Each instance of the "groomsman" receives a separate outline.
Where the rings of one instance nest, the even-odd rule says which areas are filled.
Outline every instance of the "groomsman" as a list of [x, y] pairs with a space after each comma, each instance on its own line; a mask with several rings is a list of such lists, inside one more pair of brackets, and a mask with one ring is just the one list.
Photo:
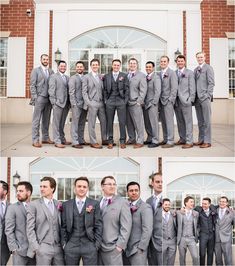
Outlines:
[[102, 241], [102, 222], [100, 212], [99, 202], [95, 200], [91, 199], [86, 196], [88, 192], [89, 188], [89, 180], [85, 177], [78, 177], [74, 182], [74, 190], [76, 197], [64, 203], [63, 203], [61, 235], [62, 239], [62, 244], [64, 248], [65, 257], [65, 261], [66, 265], [79, 265], [81, 258], [84, 265], [97, 265], [98, 261], [97, 253]]
[[64, 265], [63, 251], [61, 245], [60, 238], [61, 216], [60, 212], [62, 206], [57, 200], [53, 199], [53, 195], [56, 189], [56, 181], [51, 177], [42, 177], [40, 186], [41, 198], [33, 201], [30, 203], [27, 209], [27, 236], [29, 243], [29, 245], [36, 256], [36, 265]]
[[124, 255], [124, 265], [147, 265], [147, 253], [150, 239], [152, 235], [153, 223], [153, 215], [151, 206], [143, 201], [140, 197], [140, 187], [139, 183], [135, 182], [131, 182], [127, 184], [127, 192], [130, 203], [130, 209], [132, 216], [132, 227], [130, 237], [127, 244], [127, 248]]
[[[92, 59], [90, 62], [91, 72], [83, 77], [82, 88], [82, 93], [86, 106], [86, 110], [88, 107], [88, 129], [90, 140], [90, 145], [92, 148], [101, 149], [103, 145], [108, 145], [106, 131], [106, 119], [104, 103], [103, 98], [103, 86], [102, 77], [99, 72], [100, 63], [98, 59]], [[96, 136], [95, 128], [96, 124], [96, 118], [98, 117], [100, 124], [101, 131], [102, 145], [98, 144]]]
[[169, 57], [167, 56], [162, 56], [160, 60], [161, 73], [160, 74], [162, 85], [161, 98], [160, 96], [161, 106], [160, 113], [163, 132], [163, 137], [164, 139], [162, 143], [161, 141], [162, 147], [163, 148], [169, 148], [174, 147], [174, 106], [177, 94], [178, 85], [177, 78], [175, 71], [169, 68]]
[[206, 265], [213, 265], [213, 256], [215, 244], [215, 224], [217, 217], [216, 209], [215, 208], [211, 203], [211, 199], [206, 197], [202, 199], [202, 206], [196, 206], [193, 210], [198, 211], [199, 215], [198, 223], [199, 237], [199, 247], [200, 265], [205, 265], [205, 261], [206, 255], [207, 253], [207, 261]]
[[[129, 140], [126, 144], [134, 144], [134, 148], [140, 148], [144, 146], [144, 122], [142, 106], [144, 105], [144, 101], [147, 91], [147, 86], [146, 77], [144, 73], [138, 71], [138, 62], [136, 58], [131, 58], [128, 60], [129, 68], [128, 78], [129, 80], [130, 94], [128, 104], [128, 111], [130, 116], [127, 120], [127, 128], [129, 136]], [[135, 131], [137, 135], [136, 144], [133, 138]]]
[[82, 81], [84, 70], [85, 69], [84, 64], [81, 60], [76, 63], [76, 74], [69, 78], [69, 95], [71, 107], [72, 115], [71, 133], [72, 143], [72, 147], [79, 149], [82, 149], [84, 144], [85, 144], [84, 137], [84, 132], [86, 120], [87, 112], [87, 110], [84, 110], [84, 102], [82, 94]]
[[99, 257], [99, 261], [100, 265], [123, 265], [122, 253], [126, 248], [129, 237], [131, 232], [132, 222], [132, 218], [128, 202], [124, 199], [119, 196], [115, 195], [116, 191], [116, 179], [112, 176], [107, 176], [102, 179], [101, 183], [101, 187], [103, 192], [103, 197], [100, 202], [100, 205], [103, 223], [103, 231], [101, 248]]
[[106, 109], [107, 124], [108, 146], [109, 150], [113, 148], [113, 124], [115, 112], [117, 110], [118, 119], [119, 121], [120, 143], [120, 148], [126, 148], [125, 141], [126, 143], [126, 107], [129, 96], [129, 83], [126, 73], [120, 72], [121, 62], [119, 59], [114, 59], [112, 62], [112, 71], [104, 76], [103, 84], [104, 86], [104, 98]]
[[232, 230], [233, 226], [235, 223], [235, 213], [232, 209], [228, 208], [228, 198], [224, 196], [222, 198], [221, 196], [219, 203], [219, 207], [217, 208], [217, 212], [218, 216], [215, 229], [215, 247], [216, 265], [224, 265], [229, 266], [233, 265], [234, 262], [232, 258]]
[[1, 180], [0, 181], [0, 255], [1, 253], [0, 260], [0, 264], [1, 266], [6, 265], [8, 261], [10, 256], [10, 252], [7, 243], [7, 239], [5, 233], [5, 215], [8, 208], [10, 204], [9, 203], [7, 200], [7, 195], [9, 190], [9, 186], [8, 185], [5, 181]]
[[199, 52], [196, 54], [196, 58], [199, 65], [194, 71], [195, 78], [196, 84], [196, 95], [195, 106], [198, 123], [199, 133], [198, 142], [194, 143], [202, 148], [206, 148], [211, 147], [211, 102], [213, 99], [213, 91], [215, 83], [214, 80], [214, 73], [213, 68], [209, 65], [205, 63], [205, 55], [203, 52]]
[[175, 105], [175, 111], [178, 129], [179, 134], [180, 138], [176, 145], [183, 145], [182, 148], [185, 149], [193, 147], [193, 127], [192, 108], [192, 104], [195, 100], [195, 85], [194, 72], [186, 68], [186, 59], [184, 55], [179, 55], [176, 60], [177, 65], [178, 69], [176, 71], [178, 78], [178, 91], [176, 100]]
[[186, 265], [186, 253], [188, 248], [191, 255], [193, 264], [194, 265], [199, 265], [199, 259], [197, 247], [196, 245], [198, 241], [198, 234], [197, 230], [198, 224], [198, 219], [199, 215], [198, 212], [197, 212], [193, 210], [194, 206], [194, 200], [192, 197], [188, 196], [184, 199], [185, 211], [177, 211], [177, 223], [178, 227], [177, 236], [177, 241], [179, 252], [179, 257], [180, 265]]
[[144, 143], [147, 143], [149, 148], [154, 148], [159, 146], [159, 128], [158, 124], [159, 120], [158, 111], [158, 106], [159, 100], [161, 93], [161, 81], [159, 75], [156, 75], [158, 74], [154, 72], [155, 63], [149, 60], [146, 64], [146, 69], [147, 77], [146, 75], [147, 85], [147, 93], [145, 98], [144, 115], [144, 121], [147, 134], [148, 132], [148, 137], [146, 142]]
[[163, 251], [162, 256], [163, 254], [163, 265], [167, 265], [171, 266], [174, 265], [175, 261], [176, 250], [177, 240], [177, 228], [176, 213], [170, 210], [171, 206], [171, 202], [168, 198], [164, 198], [162, 202], [162, 220], [163, 240], [163, 246], [162, 244]]
[[48, 89], [49, 89], [48, 85], [48, 81], [51, 75], [54, 73], [52, 69], [49, 68], [49, 56], [46, 54], [42, 54], [40, 60], [42, 65], [33, 69], [31, 73], [30, 81], [30, 85], [31, 99], [30, 104], [34, 106], [34, 109], [32, 121], [32, 145], [37, 148], [42, 147], [40, 140], [40, 133], [39, 135], [40, 124], [41, 122], [42, 139], [42, 143], [54, 144], [54, 142], [50, 140], [49, 133], [49, 129], [51, 110], [52, 109], [51, 104], [49, 100]]
[[69, 96], [69, 92], [68, 85], [69, 77], [65, 74], [67, 66], [66, 62], [62, 60], [58, 62], [58, 69], [57, 73], [53, 74], [50, 79], [49, 82], [49, 90], [50, 100], [53, 107], [53, 136], [56, 148], [65, 148], [65, 145], [69, 145], [72, 143], [67, 141], [66, 140], [64, 130], [65, 123], [70, 107]]
[[155, 194], [145, 201], [152, 206], [153, 214], [153, 231], [152, 236], [149, 247], [148, 262], [149, 265], [159, 265], [159, 266], [163, 264], [162, 257], [162, 241], [163, 237], [162, 226], [162, 175], [159, 173], [154, 173], [152, 176], [152, 180], [151, 184], [153, 188]]
[[29, 245], [26, 232], [26, 212], [28, 205], [30, 202], [31, 195], [33, 190], [32, 186], [29, 182], [23, 181], [17, 184], [16, 190], [16, 194], [18, 202], [11, 205], [8, 208], [5, 219], [5, 232], [7, 239], [8, 246], [10, 250], [13, 255], [13, 265], [35, 265], [36, 263], [34, 258], [34, 254]]

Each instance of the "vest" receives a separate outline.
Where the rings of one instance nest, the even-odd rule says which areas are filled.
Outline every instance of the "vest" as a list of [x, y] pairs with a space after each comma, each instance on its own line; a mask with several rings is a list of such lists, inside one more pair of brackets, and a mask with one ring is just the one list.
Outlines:
[[53, 216], [48, 208], [47, 212], [48, 210], [49, 224], [49, 230], [46, 236], [45, 237], [42, 241], [43, 243], [52, 244], [59, 244], [60, 242], [60, 230], [58, 214], [56, 208], [55, 206]]
[[193, 215], [190, 216], [189, 221], [186, 216], [187, 215], [183, 215], [183, 227], [182, 236], [187, 237], [191, 237], [195, 235], [194, 232], [194, 226], [193, 219]]
[[162, 219], [163, 235], [163, 239], [168, 240], [168, 239], [172, 239], [176, 237], [176, 233], [175, 231], [173, 218], [171, 214], [170, 213], [169, 219], [167, 223], [166, 224], [165, 219]]

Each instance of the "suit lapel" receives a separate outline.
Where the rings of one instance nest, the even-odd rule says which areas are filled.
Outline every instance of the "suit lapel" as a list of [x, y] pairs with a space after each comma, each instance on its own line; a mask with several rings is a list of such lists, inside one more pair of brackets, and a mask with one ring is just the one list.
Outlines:
[[[45, 78], [46, 80], [47, 78], [47, 77], [45, 73], [42, 68], [42, 66], [40, 66], [39, 69]], [[49, 73], [49, 72], [48, 71], [48, 73]]]
[[22, 210], [21, 211], [26, 218], [26, 210], [23, 203], [21, 202], [17, 202], [18, 207]]
[[108, 74], [107, 77], [107, 84], [108, 92], [112, 91], [111, 90], [112, 84], [112, 72]]
[[39, 202], [40, 202], [42, 209], [48, 220], [49, 220], [49, 211], [46, 205], [45, 204], [43, 199], [41, 198]]

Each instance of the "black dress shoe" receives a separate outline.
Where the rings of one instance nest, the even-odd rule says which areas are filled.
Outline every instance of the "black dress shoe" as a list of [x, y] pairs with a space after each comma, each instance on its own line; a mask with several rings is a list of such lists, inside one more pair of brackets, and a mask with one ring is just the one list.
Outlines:
[[144, 145], [147, 145], [153, 143], [150, 141], [144, 141]]
[[159, 144], [154, 143], [150, 143], [149, 145], [148, 143], [148, 148], [155, 148], [159, 146]]
[[160, 145], [165, 145], [167, 142], [163, 140], [163, 141], [158, 144]]

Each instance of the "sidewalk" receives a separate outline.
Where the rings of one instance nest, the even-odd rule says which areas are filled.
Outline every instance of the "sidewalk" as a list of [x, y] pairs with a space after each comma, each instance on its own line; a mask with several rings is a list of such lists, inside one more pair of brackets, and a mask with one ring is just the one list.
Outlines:
[[[151, 149], [146, 146], [139, 149], [135, 149], [131, 146], [129, 146], [125, 149], [120, 149], [118, 145], [111, 150], [104, 146], [103, 149], [99, 150], [86, 146], [82, 150], [73, 148], [70, 145], [63, 149], [56, 148], [52, 145], [44, 144], [42, 148], [36, 148], [32, 147], [31, 136], [31, 124], [3, 124], [1, 127], [1, 157], [28, 156], [36, 156], [40, 157], [53, 156], [86, 156], [90, 157], [95, 156], [106, 156], [110, 157], [117, 156], [125, 157], [132, 156], [153, 156], [163, 157], [167, 156], [182, 157], [186, 156], [189, 157], [230, 157], [234, 156], [234, 126], [215, 124], [212, 125], [212, 148], [203, 149], [196, 147], [184, 150], [179, 146], [175, 146], [174, 148], [164, 149], [160, 147]], [[115, 142], [118, 143], [118, 126], [116, 123], [114, 129]], [[68, 140], [70, 140], [70, 125], [66, 125], [65, 132]], [[100, 143], [100, 132], [99, 125], [96, 126], [97, 138]], [[194, 140], [197, 141], [197, 126], [194, 126]], [[85, 135], [86, 142], [89, 142], [88, 133], [86, 124]], [[177, 128], [175, 126], [175, 141], [178, 140]], [[162, 139], [161, 126], [160, 128], [160, 142]]]

